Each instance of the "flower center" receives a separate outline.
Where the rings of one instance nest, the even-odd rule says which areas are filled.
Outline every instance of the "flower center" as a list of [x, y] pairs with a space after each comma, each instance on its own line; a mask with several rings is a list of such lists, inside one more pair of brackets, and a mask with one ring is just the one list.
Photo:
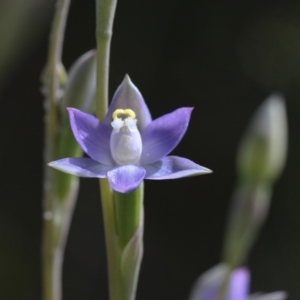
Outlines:
[[118, 109], [113, 112], [112, 116], [113, 120], [111, 124], [113, 128], [110, 139], [110, 147], [112, 156], [116, 163], [120, 165], [133, 164], [137, 164], [140, 159], [142, 151], [142, 143], [141, 136], [137, 127], [137, 121], [135, 112], [130, 109]]

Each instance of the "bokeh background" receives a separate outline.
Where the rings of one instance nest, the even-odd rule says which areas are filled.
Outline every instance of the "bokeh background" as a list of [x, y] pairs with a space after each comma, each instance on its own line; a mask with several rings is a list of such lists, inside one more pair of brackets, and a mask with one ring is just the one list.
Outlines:
[[[186, 299], [194, 281], [203, 272], [219, 262], [228, 206], [235, 183], [235, 156], [240, 139], [255, 109], [271, 92], [278, 91], [285, 95], [289, 122], [289, 146], [287, 166], [281, 178], [276, 184], [269, 217], [251, 254], [248, 264], [253, 275], [251, 291], [288, 290], [291, 300], [300, 299], [299, 273], [300, 269], [300, 132], [300, 1], [282, 0], [223, 1], [167, 0], [120, 0], [117, 7], [111, 56], [110, 91], [111, 96], [127, 72], [144, 95], [154, 118], [183, 106], [195, 106], [189, 130], [173, 154], [187, 157], [213, 170], [213, 175], [170, 181], [147, 181], [145, 201], [145, 251], [137, 298], [146, 300], [175, 299]], [[41, 300], [41, 265], [40, 248], [42, 228], [41, 208], [43, 163], [43, 98], [40, 92], [40, 75], [45, 64], [50, 23], [54, 7], [54, 0], [0, 0], [0, 68], [0, 299], [13, 300]], [[64, 300], [85, 300], [108, 299], [105, 254], [102, 219], [97, 180], [83, 178], [66, 251], [63, 279]], [[95, 1], [72, 0], [63, 52], [63, 61], [67, 69], [83, 53], [95, 47]], [[12, 12], [7, 13], [4, 8], [10, 1], [19, 9], [18, 24], [12, 27]]]

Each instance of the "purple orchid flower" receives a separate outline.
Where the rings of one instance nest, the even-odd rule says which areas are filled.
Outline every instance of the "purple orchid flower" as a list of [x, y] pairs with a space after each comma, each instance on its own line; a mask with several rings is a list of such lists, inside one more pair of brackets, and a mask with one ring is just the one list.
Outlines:
[[51, 162], [49, 166], [73, 175], [84, 177], [109, 178], [108, 179], [113, 190], [123, 193], [129, 192], [137, 188], [144, 179], [158, 180], [163, 179], [172, 179], [210, 173], [212, 171], [185, 158], [174, 156], [167, 156], [178, 144], [186, 132], [189, 122], [192, 108], [186, 107], [178, 109], [153, 121], [142, 96], [139, 91], [130, 80], [127, 75], [117, 90], [103, 122], [93, 116], [73, 108], [68, 108], [71, 126], [74, 136], [84, 152], [91, 158], [66, 158]]
[[287, 297], [287, 293], [283, 291], [279, 291], [266, 294], [258, 293], [249, 295], [250, 278], [250, 274], [249, 270], [245, 267], [240, 268], [230, 271], [229, 267], [225, 264], [221, 264], [216, 266], [202, 274], [196, 283], [193, 290], [191, 295], [190, 300], [216, 300], [220, 299], [220, 292], [223, 286], [226, 275], [230, 272], [229, 279], [229, 288], [228, 288], [226, 300], [285, 300]]

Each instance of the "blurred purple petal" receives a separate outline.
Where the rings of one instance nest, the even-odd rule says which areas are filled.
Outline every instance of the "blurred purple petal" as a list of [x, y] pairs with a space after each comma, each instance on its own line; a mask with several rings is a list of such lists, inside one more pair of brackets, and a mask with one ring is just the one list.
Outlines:
[[159, 180], [164, 179], [174, 179], [178, 178], [191, 176], [211, 173], [212, 171], [195, 163], [188, 159], [176, 156], [168, 156], [154, 163], [147, 165], [142, 166], [146, 169], [146, 174], [145, 179], [157, 179]]
[[142, 133], [143, 149], [141, 160], [141, 164], [149, 164], [159, 160], [170, 153], [178, 144], [181, 140], [187, 129], [193, 108], [180, 108], [155, 120], [148, 125]]
[[112, 120], [112, 116], [113, 112], [117, 109], [126, 109], [128, 108], [132, 110], [136, 113], [137, 121], [138, 119], [137, 125], [139, 130], [142, 131], [152, 120], [149, 110], [141, 94], [135, 85], [133, 84], [128, 75], [126, 75], [121, 85], [120, 85], [115, 93], [107, 114], [106, 115], [104, 123], [109, 126], [110, 126]]
[[[220, 264], [203, 273], [197, 281], [192, 291], [191, 295], [190, 300], [218, 300], [222, 288], [226, 277], [230, 271], [230, 268], [224, 264]], [[250, 277], [249, 272], [246, 268], [240, 268], [233, 271], [230, 276], [230, 284], [227, 300], [244, 300], [248, 299], [248, 293]]]
[[250, 275], [248, 269], [244, 268], [240, 268], [233, 271], [233, 272], [231, 276], [231, 281], [229, 289], [229, 299], [232, 300], [238, 299], [239, 300], [245, 300], [248, 298], [250, 279]]
[[274, 292], [266, 294], [257, 293], [252, 295], [247, 299], [249, 300], [283, 300], [287, 299], [288, 295], [285, 291], [276, 291], [278, 292]]
[[66, 159], [62, 159], [49, 163], [48, 165], [56, 169], [70, 174], [79, 176], [84, 177], [88, 177], [103, 178], [107, 176], [107, 172], [111, 170], [113, 167], [111, 166], [103, 165], [89, 158], [64, 158]]
[[146, 172], [144, 168], [139, 166], [131, 165], [123, 165], [112, 170], [107, 173], [107, 177], [113, 190], [117, 191], [121, 193], [126, 193], [130, 192], [134, 190], [140, 185], [144, 178]]
[[88, 154], [91, 158], [100, 163], [107, 165], [113, 165], [113, 160], [111, 155], [110, 146], [110, 142], [111, 128], [102, 123], [96, 118], [89, 114], [85, 113], [73, 108], [68, 108], [71, 126], [74, 136], [84, 152]]
[[[220, 264], [212, 268], [207, 271], [200, 276], [194, 286], [191, 293], [190, 300], [218, 300], [220, 289], [227, 272], [229, 272], [229, 268], [224, 264]], [[232, 300], [231, 298], [227, 300]], [[239, 299], [234, 299], [237, 300]]]

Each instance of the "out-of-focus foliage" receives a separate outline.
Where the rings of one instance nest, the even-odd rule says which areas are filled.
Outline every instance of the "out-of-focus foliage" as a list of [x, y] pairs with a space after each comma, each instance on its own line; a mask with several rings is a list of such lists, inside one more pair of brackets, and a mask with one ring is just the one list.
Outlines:
[[17, 67], [20, 62], [34, 47], [38, 38], [44, 31], [49, 23], [53, 8], [54, 0], [8, 0], [0, 1], [0, 80], [0, 90]]

